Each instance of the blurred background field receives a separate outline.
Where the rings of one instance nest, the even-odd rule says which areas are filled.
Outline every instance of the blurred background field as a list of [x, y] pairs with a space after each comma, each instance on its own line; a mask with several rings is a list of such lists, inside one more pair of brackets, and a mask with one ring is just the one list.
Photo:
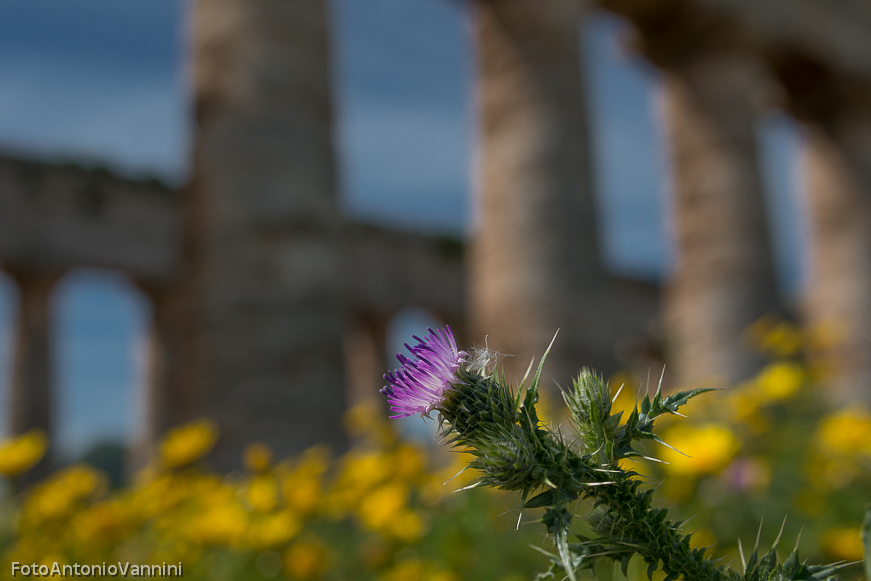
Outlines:
[[543, 567], [541, 525], [514, 526], [516, 500], [475, 490], [454, 494], [472, 475], [445, 482], [463, 466], [463, 456], [433, 448], [434, 428], [414, 418], [385, 424], [386, 404], [376, 392], [405, 340], [431, 326], [450, 324], [463, 347], [489, 342], [514, 380], [560, 328], [545, 380], [554, 423], [560, 421], [558, 390], [580, 366], [591, 365], [610, 377], [623, 407], [663, 373], [666, 390], [713, 385], [729, 388], [695, 400], [688, 419], [669, 422], [663, 436], [675, 449], [650, 449], [668, 463], [637, 466], [702, 544], [737, 563], [736, 538], [751, 547], [763, 515], [762, 543], [773, 541], [785, 516], [783, 547], [802, 535], [803, 554], [813, 560], [860, 559], [859, 529], [868, 495], [871, 428], [871, 13], [863, 1], [768, 2], [581, 0], [344, 0], [273, 4], [268, 0], [13, 0], [0, 7], [0, 427], [10, 438], [0, 445], [0, 473], [7, 474], [0, 543], [11, 560], [185, 562], [185, 575], [198, 578], [527, 579]]
[[[75, 5], [45, 0], [11, 3], [3, 8], [3, 106], [0, 112], [0, 148], [27, 157], [102, 166], [128, 176], [154, 176], [171, 184], [183, 184], [191, 171], [188, 152], [195, 131], [189, 118], [192, 95], [186, 75], [189, 68], [187, 4], [175, 1], [113, 3], [92, 0]], [[342, 206], [350, 218], [466, 237], [471, 230], [472, 151], [474, 144], [473, 69], [468, 10], [458, 4], [433, 0], [361, 2], [349, 0], [332, 5], [336, 64], [337, 146]], [[602, 11], [586, 18], [583, 34], [590, 102], [603, 257], [610, 269], [657, 281], [663, 280], [673, 260], [666, 207], [669, 184], [654, 69], [620, 45], [627, 24]], [[126, 278], [112, 271], [82, 268], [69, 272], [54, 291], [53, 305], [57, 363], [55, 430], [64, 455], [75, 458], [101, 442], [129, 442], [142, 428], [146, 366], [143, 350], [152, 305]], [[762, 159], [769, 186], [780, 277], [789, 294], [797, 293], [804, 276], [804, 227], [797, 217], [801, 204], [795, 167], [799, 138], [797, 125], [776, 111], [760, 120]], [[17, 290], [13, 282], [0, 276], [0, 386], [8, 399]], [[429, 315], [414, 309], [400, 314], [390, 330], [390, 353], [398, 351], [408, 335], [433, 323]], [[8, 424], [8, 413], [2, 413], [0, 425]]]
[[[517, 528], [519, 497], [482, 489], [460, 490], [475, 481], [475, 474], [461, 471], [470, 456], [397, 437], [395, 422], [388, 422], [375, 401], [352, 408], [344, 420], [356, 443], [352, 450], [336, 458], [325, 447], [315, 447], [296, 457], [276, 461], [268, 447], [254, 442], [244, 453], [245, 471], [222, 476], [209, 470], [202, 460], [218, 436], [214, 423], [202, 421], [174, 430], [162, 442], [160, 458], [122, 486], [88, 464], [71, 465], [18, 495], [7, 495], [2, 503], [4, 560], [38, 564], [103, 563], [184, 564], [184, 576], [197, 579], [260, 579], [499, 580], [532, 579], [548, 562], [533, 546], [552, 550], [535, 510], [527, 510]], [[674, 518], [685, 520], [695, 547], [710, 547], [712, 555], [740, 564], [739, 538], [746, 556], [752, 551], [758, 529], [763, 548], [780, 535], [781, 553], [798, 543], [802, 557], [812, 562], [861, 561], [864, 555], [860, 532], [871, 476], [871, 414], [850, 408], [827, 411], [817, 380], [823, 370], [807, 365], [804, 357], [817, 339], [784, 322], [763, 321], [753, 330], [758, 346], [774, 357], [758, 376], [741, 385], [702, 396], [684, 410], [689, 418], [671, 417], [659, 432], [671, 448], [652, 443], [646, 452], [667, 463], [640, 461], [623, 465], [643, 474]], [[31, 433], [0, 449], [0, 471], [13, 478], [42, 454], [45, 443]], [[624, 374], [611, 379], [616, 409], [627, 413], [635, 406], [639, 381]], [[555, 428], [562, 402], [544, 400], [545, 420]], [[604, 561], [595, 571], [600, 580], [619, 577], [618, 568]], [[630, 567], [630, 579], [646, 579], [646, 566], [636, 557]], [[859, 565], [843, 570], [843, 579], [862, 579]], [[574, 509], [581, 517], [593, 508], [581, 502]]]

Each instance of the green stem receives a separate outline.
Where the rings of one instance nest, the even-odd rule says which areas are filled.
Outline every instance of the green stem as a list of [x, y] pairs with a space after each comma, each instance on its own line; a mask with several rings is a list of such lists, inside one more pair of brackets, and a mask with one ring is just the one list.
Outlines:
[[[667, 510], [651, 507], [652, 492], [640, 490], [640, 482], [632, 479], [630, 474], [622, 472], [606, 474], [611, 484], [586, 488], [585, 497], [604, 507], [606, 512], [597, 529], [598, 534], [626, 543], [642, 556], [652, 572], [660, 566], [669, 578], [682, 578], [691, 581], [727, 581], [729, 577], [722, 567], [715, 565], [713, 561], [704, 557], [704, 550], [690, 548], [690, 536], [679, 533], [679, 524], [666, 519]], [[601, 530], [606, 525], [609, 530]]]

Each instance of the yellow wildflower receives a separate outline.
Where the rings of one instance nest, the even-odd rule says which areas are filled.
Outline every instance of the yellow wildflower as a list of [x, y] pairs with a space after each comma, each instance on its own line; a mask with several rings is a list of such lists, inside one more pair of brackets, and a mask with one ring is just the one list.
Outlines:
[[859, 408], [851, 408], [842, 410], [824, 417], [817, 428], [816, 437], [818, 443], [823, 452], [836, 455], [851, 456], [858, 454], [871, 455], [871, 414], [866, 410]]
[[306, 515], [314, 513], [318, 508], [323, 492], [320, 480], [317, 476], [302, 475], [294, 478], [288, 478], [284, 483], [284, 493], [286, 504], [301, 515]]
[[364, 498], [359, 507], [357, 513], [363, 525], [373, 530], [385, 530], [393, 519], [406, 507], [409, 494], [408, 486], [400, 482], [390, 482], [377, 489]]
[[426, 464], [426, 458], [425, 454], [419, 447], [409, 444], [401, 444], [395, 449], [393, 462], [396, 470], [396, 476], [403, 479], [412, 480], [417, 478], [423, 474]]
[[788, 362], [778, 362], [766, 366], [760, 373], [756, 379], [757, 386], [766, 400], [773, 401], [779, 401], [787, 399], [795, 394], [805, 381], [806, 373], [802, 366], [796, 363]]
[[230, 502], [221, 502], [210, 505], [191, 519], [187, 527], [188, 535], [193, 541], [208, 545], [215, 545], [231, 547], [239, 545], [244, 538], [248, 519], [247, 514], [238, 504]]
[[627, 371], [621, 371], [610, 377], [609, 382], [610, 387], [613, 400], [612, 409], [612, 413], [624, 412], [624, 418], [628, 416], [636, 406], [636, 402], [637, 392], [636, 387], [639, 383], [633, 374]]
[[698, 549], [710, 547], [716, 544], [717, 540], [713, 534], [703, 527], [694, 531], [690, 540], [690, 546], [695, 549]]
[[3, 440], [0, 444], [0, 474], [9, 477], [14, 477], [30, 469], [44, 456], [48, 446], [48, 441], [45, 433], [40, 430], [31, 430], [15, 438]]
[[283, 545], [290, 541], [302, 528], [302, 522], [290, 512], [284, 511], [278, 513], [267, 515], [252, 522], [249, 531], [249, 539], [252, 545], [260, 549], [266, 549]]
[[415, 558], [409, 558], [398, 563], [382, 576], [382, 581], [400, 581], [423, 580], [426, 573], [426, 566], [422, 560]]
[[317, 511], [323, 494], [322, 477], [329, 467], [329, 450], [323, 446], [316, 446], [303, 453], [302, 458], [294, 468], [287, 462], [280, 463], [275, 472], [281, 477], [282, 490], [286, 505], [300, 515], [309, 515]]
[[269, 475], [261, 475], [251, 479], [248, 485], [246, 499], [249, 505], [255, 510], [263, 512], [268, 512], [273, 510], [278, 506], [279, 498], [279, 493], [278, 484], [275, 478]]
[[393, 472], [394, 466], [389, 457], [383, 454], [374, 452], [359, 454], [351, 454], [344, 471], [342, 475], [342, 479], [353, 484], [360, 489], [366, 489], [377, 484], [385, 479]]
[[257, 442], [248, 446], [244, 452], [244, 465], [249, 471], [257, 473], [267, 471], [272, 463], [272, 453], [270, 448], [264, 443]]
[[343, 468], [331, 492], [327, 506], [333, 516], [340, 517], [349, 512], [353, 512], [372, 488], [378, 486], [394, 474], [395, 467], [388, 454], [381, 452], [371, 452], [359, 453], [353, 451], [346, 455]]
[[726, 426], [712, 423], [700, 426], [694, 426], [679, 424], [669, 429], [662, 439], [677, 450], [666, 448], [661, 455], [661, 459], [669, 463], [666, 467], [669, 471], [677, 474], [700, 475], [718, 473], [730, 462], [740, 447], [740, 443], [736, 437]]
[[734, 390], [730, 390], [725, 397], [725, 406], [732, 421], [742, 423], [756, 433], [761, 433], [770, 428], [761, 408], [763, 395], [753, 382], [746, 382], [737, 386]]
[[382, 407], [377, 401], [370, 399], [357, 404], [350, 408], [344, 415], [344, 425], [349, 434], [353, 436], [359, 436], [376, 432], [384, 422], [383, 420], [384, 414]]
[[77, 504], [95, 495], [103, 490], [106, 484], [103, 475], [93, 468], [86, 465], [75, 465], [55, 474], [46, 481], [34, 488], [24, 508], [27, 519], [33, 518], [38, 521], [63, 517], [71, 513]]
[[121, 502], [116, 499], [91, 506], [88, 510], [77, 513], [73, 528], [76, 532], [77, 538], [89, 543], [94, 542], [100, 543], [105, 542], [111, 542], [126, 535], [130, 527], [128, 514]]
[[837, 528], [827, 531], [824, 535], [822, 541], [822, 547], [830, 556], [836, 559], [848, 561], [859, 561], [863, 559], [864, 551], [863, 545], [861, 539], [861, 533], [859, 527], [853, 528]]
[[425, 531], [424, 522], [418, 514], [410, 510], [402, 510], [394, 515], [392, 519], [387, 524], [387, 532], [393, 537], [405, 543], [410, 544], [416, 542], [421, 539]]
[[761, 343], [763, 349], [770, 352], [779, 357], [789, 357], [798, 353], [802, 348], [805, 342], [804, 336], [800, 329], [791, 323], [783, 321], [774, 325], [764, 336]]
[[216, 442], [218, 433], [216, 425], [208, 420], [200, 420], [172, 430], [168, 433], [161, 444], [160, 453], [163, 464], [170, 468], [178, 468], [188, 465], [201, 458], [210, 451]]

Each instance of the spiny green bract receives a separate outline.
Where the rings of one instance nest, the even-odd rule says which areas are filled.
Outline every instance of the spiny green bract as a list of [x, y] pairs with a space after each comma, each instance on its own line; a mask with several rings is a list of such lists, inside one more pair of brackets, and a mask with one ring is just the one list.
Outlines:
[[[619, 459], [642, 455], [632, 447], [639, 440], [661, 441], [654, 433], [654, 420], [662, 414], [673, 414], [692, 397], [711, 390], [699, 389], [663, 397], [660, 390], [641, 399], [623, 423], [621, 413], [611, 414], [611, 394], [607, 383], [590, 370], [583, 369], [566, 398], [578, 439], [571, 442], [542, 425], [535, 410], [544, 357], [533, 380], [522, 396], [507, 387], [503, 378], [486, 377], [461, 369], [452, 390], [447, 390], [438, 410], [450, 424], [453, 445], [465, 447], [476, 457], [469, 465], [482, 473], [477, 484], [522, 492], [522, 507], [546, 509], [542, 519], [557, 548], [550, 570], [540, 575], [538, 579], [576, 579], [575, 571], [592, 567], [597, 558], [607, 558], [620, 562], [625, 572], [630, 558], [637, 553], [648, 563], [648, 575], [661, 568], [669, 581], [680, 578], [697, 581], [826, 581], [839, 565], [811, 567], [799, 562], [795, 551], [782, 565], [773, 549], [757, 560], [755, 550], [742, 575], [706, 558], [704, 550], [690, 547], [690, 536], [680, 533], [681, 523], [668, 520], [668, 510], [652, 507], [652, 490], [644, 490], [637, 473], [619, 468]], [[598, 536], [590, 539], [571, 532], [572, 515], [568, 505], [578, 499], [591, 499], [596, 509], [589, 521]]]
[[586, 481], [583, 477], [589, 469], [586, 462], [570, 449], [569, 444], [551, 434], [541, 426], [535, 408], [526, 405], [520, 406], [513, 392], [496, 379], [461, 370], [458, 374], [459, 383], [446, 393], [439, 411], [453, 428], [454, 436], [450, 441], [456, 446], [468, 447], [470, 452], [476, 457], [470, 465], [482, 474], [478, 484], [522, 492], [525, 497], [532, 491], [542, 487], [561, 490], [578, 497], [578, 493]]
[[611, 414], [611, 397], [609, 385], [591, 370], [584, 368], [574, 382], [573, 391], [563, 394], [575, 426], [586, 453], [594, 454], [601, 463], [615, 464], [621, 458], [643, 456], [631, 446], [635, 440], [649, 440], [664, 443], [653, 431], [654, 420], [662, 414], [676, 414], [678, 409], [693, 397], [713, 389], [703, 388], [685, 392], [679, 392], [663, 397], [659, 388], [653, 396], [645, 395], [631, 413], [624, 424], [619, 424], [623, 413]]

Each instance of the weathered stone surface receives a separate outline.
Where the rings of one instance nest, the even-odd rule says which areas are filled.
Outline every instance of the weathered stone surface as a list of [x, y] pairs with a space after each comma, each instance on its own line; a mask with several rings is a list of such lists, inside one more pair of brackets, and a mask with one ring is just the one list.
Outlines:
[[[55, 392], [53, 350], [54, 342], [51, 337], [50, 304], [51, 292], [61, 273], [48, 271], [34, 271], [6, 264], [5, 269], [19, 287], [19, 302], [15, 324], [10, 405], [10, 426], [12, 434], [19, 435], [32, 429], [39, 429], [51, 438], [54, 427], [54, 414], [52, 399]], [[44, 458], [24, 477], [28, 483], [47, 475], [53, 467], [53, 450], [50, 449]]]
[[600, 306], [605, 299], [604, 271], [600, 263], [590, 167], [586, 101], [582, 80], [579, 47], [580, 4], [572, 0], [479, 0], [474, 6], [478, 70], [477, 103], [479, 126], [477, 223], [474, 228], [468, 274], [471, 329], [475, 340], [496, 350], [516, 356], [505, 360], [505, 371], [512, 380], [519, 380], [532, 357], [540, 357], [558, 328], [560, 333], [549, 359], [547, 385], [567, 384], [581, 362], [598, 367], [614, 367], [603, 334], [609, 331]]
[[[856, 197], [871, 194], [871, 39], [871, 4], [863, 0], [774, 0], [763, 2], [752, 0], [601, 0], [599, 4], [628, 18], [635, 25], [637, 49], [658, 66], [671, 71], [692, 60], [723, 53], [745, 54], [757, 61], [777, 84], [777, 97], [767, 99], [769, 105], [780, 105], [809, 125], [813, 137], [806, 160], [812, 198], [813, 248], [814, 265], [806, 311], [808, 320], [818, 324], [824, 319], [850, 319], [847, 343], [832, 356], [838, 361], [835, 386], [841, 397], [867, 401], [871, 395], [866, 378], [871, 374], [871, 362], [864, 354], [871, 343], [871, 323], [867, 323], [871, 293], [866, 292], [868, 244], [864, 213], [865, 202]], [[676, 309], [671, 321], [711, 318], [710, 307], [685, 305]], [[698, 352], [713, 353], [716, 346], [682, 342], [697, 347]], [[733, 300], [735, 293], [717, 285], [723, 301]], [[709, 356], [696, 359], [698, 366], [714, 365]], [[672, 293], [672, 306], [682, 300]]]
[[193, 184], [187, 202], [186, 232], [189, 237], [181, 299], [189, 328], [184, 334], [181, 373], [170, 381], [170, 391], [186, 391], [192, 407], [179, 409], [180, 419], [206, 415], [218, 421], [222, 434], [213, 459], [222, 469], [240, 465], [243, 447], [254, 440], [269, 444], [279, 456], [299, 451], [320, 441], [341, 450], [346, 440], [340, 424], [345, 402], [342, 337], [345, 330], [347, 269], [341, 218], [336, 200], [328, 26], [325, 1], [278, 3], [268, 0], [199, 0], [192, 3], [193, 71], [197, 126]]
[[139, 279], [168, 282], [176, 273], [180, 236], [179, 195], [156, 181], [142, 181], [120, 178], [104, 170], [92, 170], [0, 156], [0, 256], [3, 260], [26, 266], [31, 269], [60, 270], [84, 264], [122, 270]]
[[464, 315], [464, 275], [462, 270], [465, 248], [462, 241], [446, 236], [436, 237], [365, 225], [350, 224], [349, 229], [350, 280], [349, 299], [354, 312], [370, 312], [378, 316], [389, 318], [401, 310], [410, 307], [425, 307], [441, 320], [461, 322]]
[[765, 361], [744, 338], [746, 328], [767, 313], [782, 311], [775, 282], [766, 216], [763, 183], [757, 156], [756, 123], [765, 79], [755, 61], [745, 55], [727, 52], [703, 54], [668, 69], [664, 76], [664, 101], [671, 145], [674, 182], [674, 215], [677, 261], [668, 290], [665, 315], [672, 368], [679, 383], [729, 385], [752, 376]]
[[[479, 71], [481, 217], [465, 276], [462, 248], [454, 242], [374, 228], [348, 226], [338, 213], [335, 196], [327, 16], [323, 2], [279, 3], [263, 0], [198, 0], [194, 5], [194, 71], [198, 129], [194, 184], [181, 195], [158, 185], [71, 167], [0, 158], [0, 261], [40, 278], [80, 264], [116, 268], [129, 273], [152, 299], [155, 316], [150, 337], [149, 441], [178, 422], [207, 415], [218, 419], [224, 434], [216, 459], [221, 467], [237, 466], [242, 445], [260, 438], [283, 454], [323, 440], [342, 446], [339, 424], [347, 383], [355, 400], [380, 387], [387, 322], [403, 307], [424, 306], [452, 326], [465, 345], [470, 339], [519, 356], [505, 361], [515, 378], [561, 328], [548, 372], [563, 384], [581, 363], [609, 371], [632, 360], [656, 311], [657, 287], [609, 276], [599, 262], [577, 34], [586, 0], [479, 0], [476, 4]], [[601, 0], [600, 4], [627, 17], [637, 25], [639, 50], [679, 81], [669, 84], [677, 109], [676, 159], [681, 182], [689, 184], [696, 218], [679, 227], [700, 275], [675, 285], [672, 298], [685, 297], [675, 317], [718, 328], [719, 339], [694, 335], [687, 341], [698, 353], [686, 357], [710, 369], [743, 370], [742, 355], [724, 347], [738, 332], [770, 290], [767, 238], [761, 234], [758, 175], [750, 132], [754, 84], [769, 82], [723, 55], [750, 54], [779, 82], [781, 103], [817, 131], [808, 167], [817, 200], [817, 275], [809, 312], [818, 320], [833, 314], [851, 318], [859, 331], [841, 359], [856, 370], [854, 385], [868, 385], [869, 302], [865, 208], [871, 180], [871, 6], [863, 0]], [[27, 396], [33, 405], [18, 429], [46, 423], [51, 401], [38, 390]], [[39, 357], [34, 332], [17, 340], [23, 350], [48, 379], [50, 352]], [[24, 277], [25, 304], [42, 301]], [[470, 333], [465, 328], [464, 293], [468, 286]], [[731, 241], [721, 247], [710, 242], [721, 234]], [[716, 196], [716, 192], [737, 190], [740, 196]]]
[[[34, 427], [50, 429], [51, 390], [50, 371], [52, 360], [47, 337], [49, 311], [34, 310], [34, 305], [47, 309], [49, 287], [34, 282], [55, 280], [65, 267], [94, 266], [117, 268], [132, 276], [151, 300], [154, 316], [149, 334], [147, 356], [146, 432], [141, 437], [133, 464], [143, 464], [162, 433], [186, 419], [207, 415], [193, 390], [177, 387], [191, 373], [182, 360], [195, 340], [189, 323], [190, 299], [177, 282], [181, 257], [180, 233], [182, 193], [153, 182], [132, 180], [101, 171], [5, 157], [0, 159], [2, 224], [28, 226], [4, 228], [0, 236], [0, 258], [21, 285], [23, 314], [17, 335], [11, 424], [17, 432]], [[351, 368], [348, 388], [355, 400], [376, 394], [385, 371], [385, 330], [391, 318], [405, 307], [423, 307], [453, 326], [458, 335], [463, 336], [463, 243], [448, 237], [434, 237], [351, 223], [346, 226], [349, 260], [340, 281], [348, 298], [349, 311], [343, 358]], [[300, 250], [280, 253], [282, 269], [322, 269], [307, 245]], [[47, 240], [43, 234], [60, 223], [62, 232], [95, 231], [81, 237], [72, 234]], [[281, 298], [268, 281], [262, 292]], [[98, 191], [103, 204], [94, 208], [94, 191]], [[271, 339], [277, 345], [285, 339], [279, 334]], [[92, 242], [99, 237], [111, 248]]]
[[[830, 373], [833, 399], [842, 403], [862, 402], [871, 405], [871, 291], [871, 189], [847, 154], [826, 132], [816, 128], [808, 132], [804, 153], [804, 164], [811, 219], [811, 266], [809, 287], [805, 303], [805, 316], [810, 326], [830, 339], [821, 344], [819, 355]], [[871, 132], [864, 147], [871, 148]]]
[[714, 49], [738, 49], [757, 56], [769, 64], [798, 57], [810, 60], [826, 67], [836, 76], [871, 83], [871, 37], [867, 34], [871, 21], [871, 6], [863, 0], [769, 0], [762, 2], [751, 0], [599, 0], [598, 5], [631, 19], [638, 29], [638, 48], [660, 66]]

